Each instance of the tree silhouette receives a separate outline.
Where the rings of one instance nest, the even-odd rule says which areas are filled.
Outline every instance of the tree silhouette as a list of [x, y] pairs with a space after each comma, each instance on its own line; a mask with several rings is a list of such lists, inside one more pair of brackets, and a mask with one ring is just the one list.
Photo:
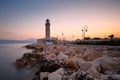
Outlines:
[[108, 36], [112, 42], [113, 38], [114, 40], [114, 34], [112, 34]]
[[109, 38], [113, 39], [114, 38], [114, 34], [112, 34], [108, 36]]

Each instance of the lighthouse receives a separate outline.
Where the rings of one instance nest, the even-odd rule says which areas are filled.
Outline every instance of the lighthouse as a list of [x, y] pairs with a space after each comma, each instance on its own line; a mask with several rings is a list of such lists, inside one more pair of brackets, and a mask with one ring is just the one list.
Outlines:
[[45, 37], [46, 39], [50, 39], [50, 24], [49, 19], [47, 19], [45, 25]]
[[48, 45], [55, 44], [58, 42], [57, 39], [58, 38], [52, 37], [50, 35], [50, 22], [48, 18], [45, 23], [45, 38], [41, 39], [37, 39], [37, 43], [46, 44]]

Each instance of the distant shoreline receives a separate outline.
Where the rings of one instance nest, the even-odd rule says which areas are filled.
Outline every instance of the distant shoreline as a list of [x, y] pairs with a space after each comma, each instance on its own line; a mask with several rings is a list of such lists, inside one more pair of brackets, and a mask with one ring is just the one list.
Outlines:
[[35, 43], [36, 41], [36, 39], [32, 39], [22, 40], [10, 40], [0, 39], [0, 44], [7, 44], [20, 43]]

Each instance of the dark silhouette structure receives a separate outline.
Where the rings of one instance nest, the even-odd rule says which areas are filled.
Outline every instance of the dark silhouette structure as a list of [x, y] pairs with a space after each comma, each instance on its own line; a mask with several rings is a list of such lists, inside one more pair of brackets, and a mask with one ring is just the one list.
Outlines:
[[45, 27], [46, 39], [50, 39], [50, 24], [49, 19], [47, 19], [45, 25]]

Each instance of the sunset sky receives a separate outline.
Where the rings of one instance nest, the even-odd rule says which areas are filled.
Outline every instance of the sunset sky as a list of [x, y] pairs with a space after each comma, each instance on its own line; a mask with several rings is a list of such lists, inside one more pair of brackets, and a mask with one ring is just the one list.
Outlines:
[[88, 31], [86, 34], [86, 36], [93, 37], [106, 37], [110, 34], [115, 34], [115, 37], [120, 37], [120, 0], [0, 0], [0, 39], [19, 39], [38, 38], [44, 38], [45, 34], [45, 20], [48, 18], [50, 20], [51, 26], [51, 36], [53, 37], [57, 37], [57, 36], [61, 37], [61, 34], [64, 33], [64, 37], [68, 40], [68, 39], [72, 39], [72, 36], [73, 34], [75, 39], [80, 38], [82, 38], [82, 34], [81, 30], [83, 26], [87, 25], [88, 27]]

